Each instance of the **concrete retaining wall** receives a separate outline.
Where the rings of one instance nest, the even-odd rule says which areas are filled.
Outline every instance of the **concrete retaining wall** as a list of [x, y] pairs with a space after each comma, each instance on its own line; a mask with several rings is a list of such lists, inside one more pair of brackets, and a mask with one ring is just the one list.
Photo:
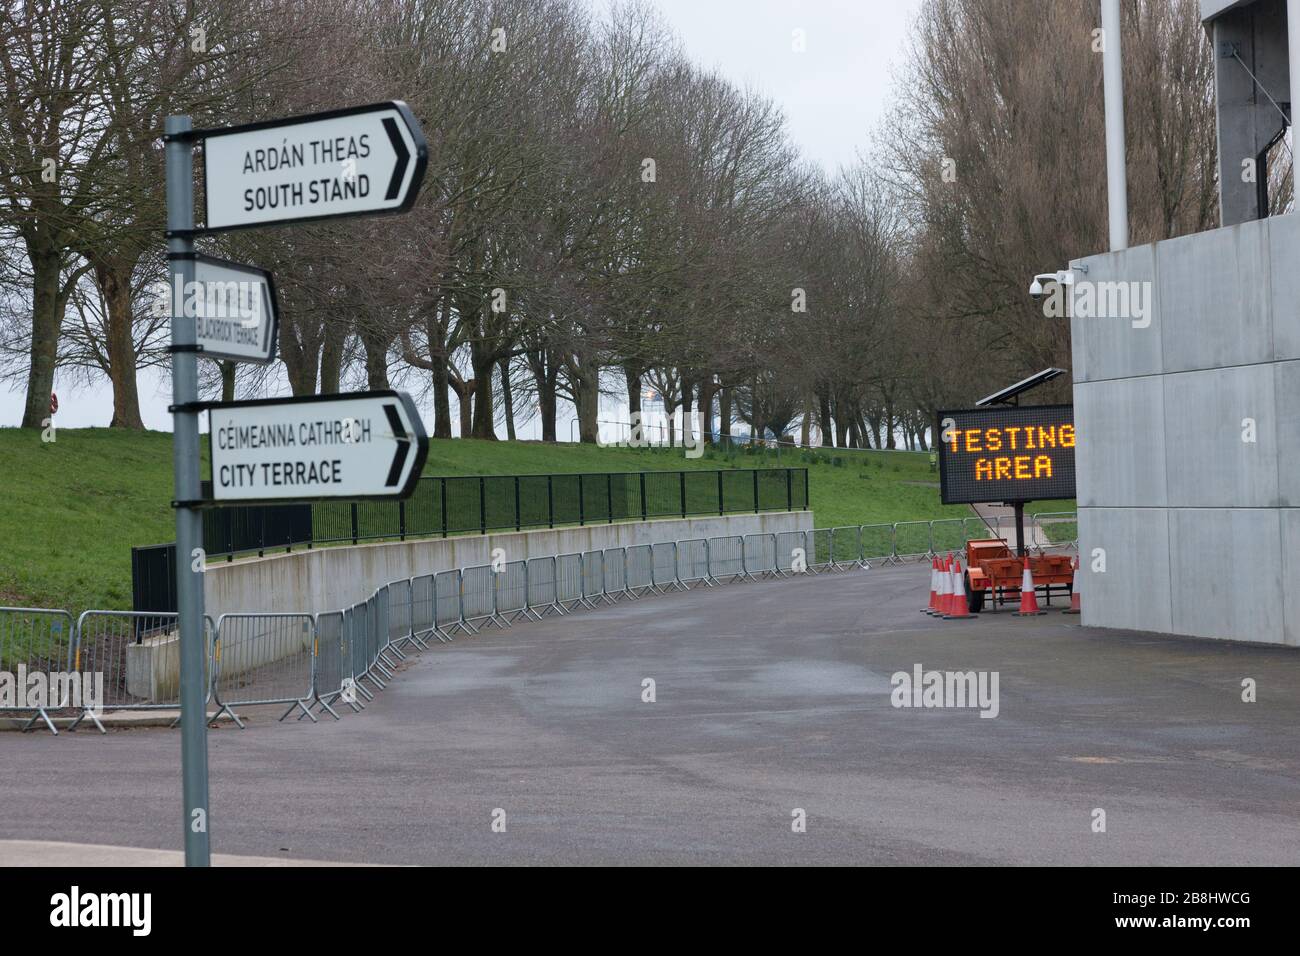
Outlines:
[[503, 548], [507, 561], [559, 554], [715, 536], [810, 530], [813, 526], [813, 513], [801, 511], [621, 523], [551, 530], [539, 530], [325, 548], [210, 565], [205, 576], [206, 611], [215, 620], [220, 614], [244, 611], [316, 613], [337, 610], [368, 598], [376, 588], [390, 581], [444, 570], [490, 564], [493, 549]]
[[[1084, 570], [1083, 624], [1300, 646], [1300, 213], [1238, 225], [1077, 261], [1090, 270], [1078, 280], [1151, 282], [1154, 298], [1149, 327], [1136, 328], [1129, 317], [1072, 319], [1080, 548]], [[1090, 571], [1094, 548], [1106, 549], [1106, 573]]]

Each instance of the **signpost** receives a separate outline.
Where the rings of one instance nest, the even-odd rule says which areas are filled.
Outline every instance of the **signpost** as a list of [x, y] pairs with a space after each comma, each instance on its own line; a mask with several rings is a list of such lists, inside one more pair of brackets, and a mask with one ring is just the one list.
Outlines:
[[408, 396], [392, 391], [222, 403], [209, 407], [213, 502], [265, 503], [287, 500], [406, 498], [413, 492], [427, 456], [428, 444], [419, 414]]
[[[165, 123], [167, 243], [173, 293], [171, 340], [173, 396], [177, 599], [181, 656], [180, 679], [185, 860], [190, 867], [210, 865], [203, 572], [201, 507], [221, 501], [309, 500], [314, 498], [405, 497], [411, 493], [426, 458], [427, 444], [418, 412], [407, 396], [392, 392], [218, 404], [199, 402], [197, 357], [265, 363], [274, 358], [279, 310], [272, 275], [262, 270], [196, 253], [194, 237], [233, 229], [407, 211], [414, 205], [427, 165], [427, 145], [418, 123], [405, 103], [392, 102], [221, 129], [193, 130], [189, 116], [169, 116]], [[211, 413], [214, 497], [202, 499], [198, 415], [205, 408]], [[205, 226], [195, 228], [193, 154], [196, 141], [205, 146]]]
[[206, 181], [205, 188], [206, 232], [297, 222], [405, 211], [413, 206], [427, 163], [427, 146], [417, 121], [403, 102], [390, 102], [204, 132]]
[[273, 277], [268, 271], [235, 262], [194, 253], [195, 275], [193, 288], [176, 288], [173, 294], [181, 296], [182, 301], [174, 306], [174, 313], [194, 318], [197, 344], [203, 357], [266, 364], [273, 360], [278, 336], [279, 308]]

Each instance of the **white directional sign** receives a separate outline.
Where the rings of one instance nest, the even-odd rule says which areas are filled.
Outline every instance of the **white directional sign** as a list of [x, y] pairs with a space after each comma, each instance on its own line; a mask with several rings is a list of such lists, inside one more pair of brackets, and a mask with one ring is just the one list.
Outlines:
[[394, 101], [374, 105], [200, 132], [205, 151], [205, 231], [209, 232], [309, 220], [405, 211], [413, 205], [427, 165], [427, 145], [418, 123], [405, 103]]
[[274, 358], [279, 324], [278, 300], [271, 272], [238, 263], [194, 253], [195, 273], [193, 287], [175, 290], [178, 298], [173, 314], [195, 321], [197, 343], [204, 357], [267, 364]]
[[219, 403], [209, 407], [212, 501], [240, 503], [328, 499], [405, 498], [413, 492], [426, 460], [428, 444], [419, 413], [407, 395], [392, 390], [341, 395]]

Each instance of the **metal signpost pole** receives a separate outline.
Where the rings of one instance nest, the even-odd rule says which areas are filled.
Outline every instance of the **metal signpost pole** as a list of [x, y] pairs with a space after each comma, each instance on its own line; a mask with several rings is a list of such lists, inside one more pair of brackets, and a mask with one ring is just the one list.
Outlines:
[[169, 116], [165, 122], [166, 166], [167, 239], [171, 278], [172, 313], [171, 336], [173, 398], [173, 449], [176, 526], [176, 573], [180, 634], [180, 681], [184, 844], [186, 866], [209, 866], [210, 860], [208, 805], [208, 771], [204, 671], [205, 660], [202, 531], [201, 513], [194, 505], [201, 498], [196, 337], [196, 324], [185, 319], [185, 291], [194, 278], [192, 124], [188, 116]]

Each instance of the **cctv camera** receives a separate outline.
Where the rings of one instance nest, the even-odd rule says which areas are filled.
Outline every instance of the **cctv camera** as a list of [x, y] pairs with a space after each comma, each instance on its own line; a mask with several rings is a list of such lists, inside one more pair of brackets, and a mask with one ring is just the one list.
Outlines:
[[1036, 277], [1032, 282], [1029, 288], [1029, 295], [1035, 299], [1042, 298], [1044, 291], [1042, 284]]

